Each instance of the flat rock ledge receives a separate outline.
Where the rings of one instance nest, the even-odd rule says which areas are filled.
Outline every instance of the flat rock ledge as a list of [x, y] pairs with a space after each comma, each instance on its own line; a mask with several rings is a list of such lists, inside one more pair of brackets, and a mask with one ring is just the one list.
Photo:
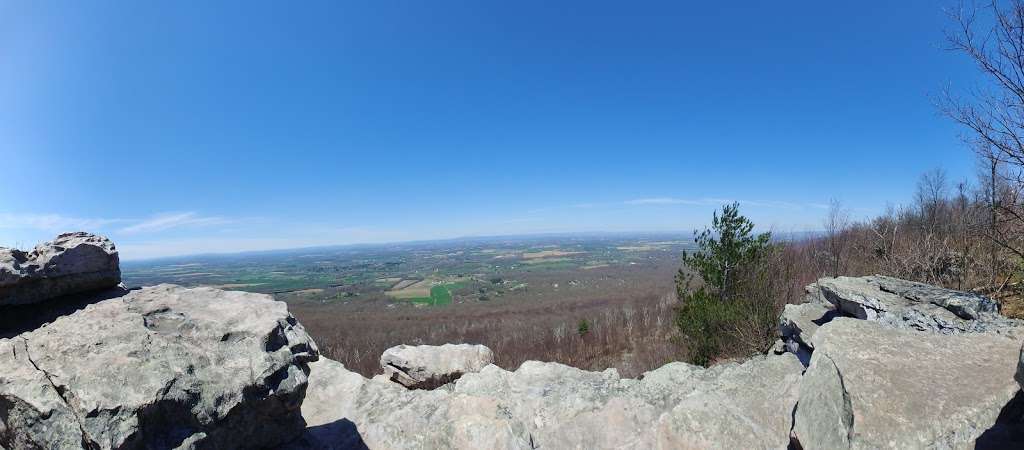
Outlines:
[[158, 285], [97, 302], [34, 330], [0, 341], [0, 447], [11, 449], [40, 448], [262, 448], [275, 446], [295, 437], [304, 427], [300, 411], [307, 384], [308, 364], [319, 357], [315, 344], [282, 304], [265, 295], [202, 288], [188, 289], [172, 285]]
[[950, 335], [969, 333], [993, 333], [1024, 338], [1024, 321], [1006, 318], [999, 313], [998, 303], [982, 295], [888, 277], [877, 276], [823, 278], [805, 288], [807, 295], [803, 304], [786, 305], [779, 319], [779, 337], [782, 341], [781, 348], [799, 355], [802, 361], [808, 362], [814, 349], [813, 336], [820, 327], [837, 317], [847, 317], [880, 323], [886, 327]]
[[947, 334], [986, 332], [999, 333], [1018, 333], [1023, 325], [1023, 321], [1007, 318], [999, 314], [998, 303], [982, 295], [888, 277], [877, 276], [823, 278], [808, 287], [809, 291], [819, 290], [821, 296], [843, 315], [865, 320], [879, 322], [893, 328], [901, 328]]
[[494, 361], [493, 353], [487, 346], [466, 344], [445, 344], [441, 346], [422, 345], [418, 346], [399, 345], [385, 350], [381, 356], [380, 363], [385, 375], [393, 381], [411, 389], [433, 389], [452, 382], [468, 373], [478, 372]]
[[489, 364], [478, 373], [467, 373], [454, 383], [435, 390], [409, 390], [381, 375], [369, 380], [344, 368], [340, 363], [325, 358], [311, 364], [310, 383], [302, 410], [309, 427], [302, 438], [289, 448], [343, 449], [354, 448], [408, 449], [461, 448], [514, 449], [608, 448], [785, 449], [790, 443], [790, 431], [803, 367], [792, 354], [756, 357], [741, 364], [727, 363], [707, 369], [683, 363], [672, 363], [645, 374], [641, 379], [622, 379], [614, 369], [598, 372], [590, 372], [555, 363], [529, 361], [511, 372]]
[[0, 306], [32, 304], [72, 294], [93, 291], [117, 286], [121, 280], [118, 252], [112, 242], [104, 237], [82, 232], [60, 234], [54, 241], [42, 243], [29, 252], [0, 247]]
[[[794, 431], [796, 438], [804, 449], [846, 449], [913, 448], [946, 449], [1004, 447], [1000, 420], [1018, 406], [1014, 400], [1021, 388], [1014, 380], [1020, 354], [1021, 342], [1001, 335], [983, 333], [948, 335], [893, 328], [877, 323], [849, 318], [838, 318], [821, 327], [814, 335], [814, 354], [800, 384]], [[1008, 417], [1015, 421], [1018, 426], [1020, 417]]]

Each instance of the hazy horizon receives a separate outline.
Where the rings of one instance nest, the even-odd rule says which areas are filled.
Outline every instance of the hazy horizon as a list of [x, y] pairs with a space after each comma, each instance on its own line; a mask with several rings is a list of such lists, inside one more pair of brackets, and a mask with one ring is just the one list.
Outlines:
[[641, 4], [520, 2], [510, 5], [453, 2], [368, 4], [317, 2], [288, 7], [272, 3], [66, 5], [11, 2], [0, 7], [0, 153], [8, 169], [0, 188], [0, 245], [30, 247], [63, 231], [84, 230], [110, 236], [127, 260], [195, 254], [542, 233], [621, 232], [687, 232], [706, 226], [714, 209], [735, 200], [760, 229], [819, 231], [830, 199], [840, 200], [857, 220], [910, 200], [919, 173], [941, 166], [953, 182], [973, 178], [974, 161], [951, 122], [938, 116], [931, 97], [948, 84], [971, 88], [978, 77], [964, 58], [941, 49], [947, 20], [939, 3], [919, 1], [872, 5], [823, 5], [806, 1], [744, 6], [647, 2]]

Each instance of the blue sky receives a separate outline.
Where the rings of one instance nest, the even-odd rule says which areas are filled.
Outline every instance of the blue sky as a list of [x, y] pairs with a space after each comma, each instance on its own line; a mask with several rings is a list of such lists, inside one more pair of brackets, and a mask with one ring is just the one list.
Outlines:
[[107, 234], [117, 242], [125, 259], [183, 254], [481, 235], [585, 231], [689, 231], [708, 222], [713, 209], [732, 199], [762, 228], [798, 231], [819, 229], [829, 199], [838, 198], [859, 218], [910, 199], [919, 173], [942, 166], [954, 180], [973, 176], [974, 156], [958, 141], [958, 129], [937, 114], [931, 98], [947, 84], [966, 88], [979, 81], [969, 61], [942, 49], [946, 19], [938, 2], [544, 2], [420, 1], [314, 2], [5, 2], [0, 3], [0, 216], [0, 245], [28, 247], [61, 231], [81, 229]]

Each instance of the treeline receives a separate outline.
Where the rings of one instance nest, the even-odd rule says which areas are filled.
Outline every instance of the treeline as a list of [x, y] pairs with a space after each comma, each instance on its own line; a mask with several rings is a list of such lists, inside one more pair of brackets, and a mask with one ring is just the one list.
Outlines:
[[[960, 93], [948, 89], [937, 99], [941, 113], [963, 127], [965, 144], [977, 154], [979, 171], [974, 180], [950, 182], [942, 170], [931, 171], [921, 176], [914, 199], [908, 206], [892, 207], [878, 217], [854, 222], [838, 202], [833, 202], [825, 222], [825, 233], [797, 242], [771, 243], [750, 235], [751, 224], [729, 205], [714, 220], [711, 230], [697, 239], [698, 253], [684, 257], [685, 271], [680, 272], [676, 321], [687, 347], [688, 359], [699, 364], [755, 353], [770, 345], [775, 325], [764, 318], [780, 312], [784, 303], [799, 302], [791, 287], [824, 276], [881, 274], [959, 289], [981, 291], [999, 300], [1005, 316], [1024, 317], [1021, 282], [1024, 265], [1024, 102], [1024, 0], [991, 1], [980, 6], [961, 5], [948, 10], [951, 24], [946, 33], [948, 50], [967, 56], [978, 67], [983, 83]], [[695, 286], [685, 270], [694, 271], [703, 284]], [[731, 273], [723, 280], [722, 271]]]
[[778, 317], [785, 304], [803, 302], [804, 287], [822, 276], [857, 276], [879, 274], [958, 289], [980, 291], [1000, 301], [1004, 315], [1024, 318], [1021, 279], [1024, 243], [1024, 205], [1019, 200], [1020, 184], [1010, 183], [1007, 168], [996, 161], [986, 174], [983, 170], [974, 182], [951, 182], [940, 168], [921, 175], [913, 201], [906, 205], [889, 208], [877, 217], [854, 221], [839, 202], [833, 201], [823, 224], [823, 232], [798, 240], [776, 240], [769, 233], [753, 234], [754, 224], [739, 213], [739, 204], [726, 205], [712, 217], [711, 227], [696, 235], [696, 251], [683, 255], [683, 266], [677, 277], [677, 305], [676, 320], [689, 362], [706, 366], [729, 358], [742, 358], [766, 352], [775, 343]]
[[886, 212], [870, 220], [852, 221], [839, 203], [833, 202], [827, 219], [825, 235], [803, 243], [812, 256], [813, 270], [824, 275], [854, 275], [881, 274], [959, 289], [1003, 290], [1012, 282], [1020, 265], [1020, 223], [1008, 212], [1020, 210], [1016, 190], [1000, 179], [983, 179], [972, 187], [968, 182], [948, 183], [944, 171], [934, 170], [921, 176], [914, 202], [908, 205], [888, 208]]
[[1024, 22], [1024, 1], [1013, 0], [992, 2], [979, 7], [962, 6], [948, 10], [951, 24], [946, 33], [949, 50], [966, 56], [977, 66], [983, 82], [969, 90], [957, 92], [947, 89], [938, 100], [940, 111], [964, 129], [963, 142], [977, 154], [978, 167], [976, 179], [950, 183], [940, 169], [921, 176], [913, 205], [891, 209], [880, 217], [860, 223], [849, 223], [841, 209], [834, 206], [829, 216], [826, 241], [832, 272], [859, 273], [877, 272], [962, 289], [983, 289], [1001, 292], [1017, 280], [1024, 258], [1024, 203], [1021, 198], [1024, 187]]

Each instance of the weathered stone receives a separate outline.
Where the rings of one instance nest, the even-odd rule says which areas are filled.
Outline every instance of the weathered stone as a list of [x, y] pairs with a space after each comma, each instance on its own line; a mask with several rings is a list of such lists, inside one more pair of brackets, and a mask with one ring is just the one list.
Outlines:
[[309, 426], [303, 440], [295, 444], [297, 448], [342, 448], [355, 442], [373, 448], [493, 448], [497, 449], [566, 448], [787, 448], [802, 366], [791, 354], [756, 358], [742, 364], [728, 363], [707, 369], [677, 362], [646, 373], [642, 379], [621, 379], [613, 368], [602, 372], [588, 372], [559, 364], [528, 361], [513, 373], [491, 365], [476, 373], [466, 374], [455, 383], [436, 390], [407, 390], [381, 376], [368, 380], [350, 372], [336, 362], [323, 360], [311, 365], [310, 384], [302, 410]]
[[969, 448], [988, 430], [994, 427], [1000, 414], [1021, 388], [1013, 380], [1021, 342], [998, 334], [978, 333], [947, 335], [892, 328], [873, 322], [848, 318], [837, 318], [819, 329], [813, 338], [815, 350], [800, 386], [800, 399], [796, 410], [794, 432], [804, 449]]
[[832, 305], [824, 296], [821, 289], [816, 282], [810, 284], [805, 287], [805, 294], [804, 303], [817, 303], [829, 308], [834, 308]]
[[779, 318], [779, 335], [785, 340], [791, 340], [810, 349], [813, 349], [812, 337], [819, 326], [831, 320], [834, 314], [834, 309], [826, 308], [822, 303], [791, 304], [787, 304]]
[[38, 245], [31, 252], [24, 252], [16, 249], [0, 248], [0, 306], [11, 305], [21, 305], [39, 302], [66, 295], [113, 287], [119, 284], [121, 278], [118, 253], [113, 243], [104, 237], [82, 232], [62, 234], [52, 241]]
[[467, 373], [477, 372], [493, 362], [493, 352], [484, 345], [457, 344], [445, 344], [441, 346], [422, 345], [418, 346], [399, 345], [388, 349], [381, 356], [380, 363], [385, 375], [393, 381], [412, 389], [433, 389], [453, 381]]
[[310, 383], [302, 409], [308, 428], [300, 440], [293, 442], [291, 448], [330, 449], [372, 448], [410, 449], [459, 448], [473, 449], [477, 448], [502, 449], [527, 448], [522, 430], [512, 430], [506, 417], [497, 415], [497, 400], [454, 394], [450, 388], [431, 390], [409, 390], [383, 376], [368, 379], [346, 370], [340, 363], [322, 358], [310, 366]]
[[1016, 381], [1020, 384], [1023, 389], [1024, 387], [1024, 346], [1022, 346], [1018, 360], [1018, 364], [1015, 376]]
[[963, 292], [882, 276], [850, 277], [824, 278], [808, 288], [816, 286], [824, 297], [844, 314], [860, 319], [879, 322], [894, 328], [904, 328], [948, 334], [971, 332], [1020, 333], [1024, 322], [1004, 317], [999, 314], [997, 304], [992, 300], [977, 294]]
[[782, 339], [776, 339], [769, 351], [770, 354], [779, 355], [786, 353], [788, 350], [788, 344]]
[[982, 319], [984, 314], [999, 313], [999, 306], [997, 302], [989, 298], [979, 294], [948, 289], [923, 283], [882, 276], [874, 276], [873, 281], [883, 291], [893, 293], [911, 301], [931, 303], [944, 308], [955, 314], [959, 317], [966, 320], [975, 320]]
[[282, 304], [265, 295], [223, 291], [207, 288], [187, 289], [171, 285], [158, 285], [97, 302], [32, 331], [0, 342], [0, 445], [10, 448], [247, 448], [273, 446], [291, 438], [303, 428], [300, 407], [305, 391], [307, 364], [317, 358], [316, 346]]

